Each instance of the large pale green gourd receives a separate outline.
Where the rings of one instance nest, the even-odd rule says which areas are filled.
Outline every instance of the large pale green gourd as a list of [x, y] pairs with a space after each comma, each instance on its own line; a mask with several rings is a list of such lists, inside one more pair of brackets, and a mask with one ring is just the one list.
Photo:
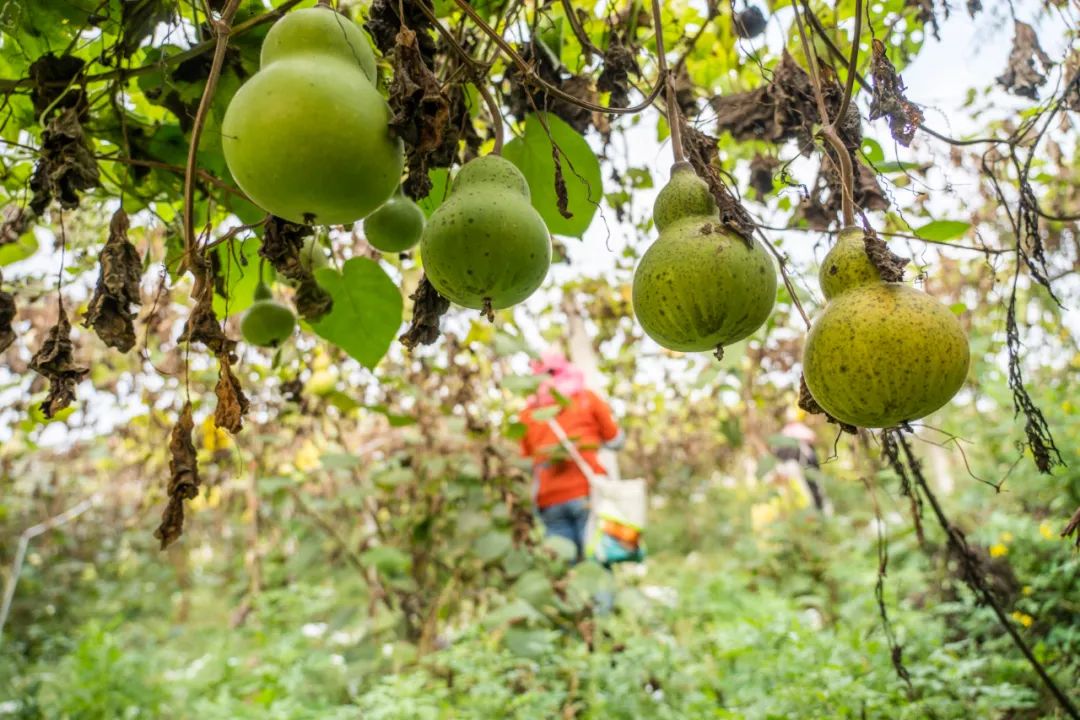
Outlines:
[[391, 197], [399, 183], [403, 164], [402, 144], [388, 134], [389, 108], [375, 86], [375, 60], [368, 41], [355, 23], [329, 8], [318, 7], [289, 12], [270, 29], [262, 48], [260, 70], [242, 86], [230, 102], [222, 123], [223, 148], [228, 167], [242, 190], [259, 206], [273, 214], [298, 224], [348, 224], [364, 217]]
[[421, 238], [420, 251], [427, 279], [439, 293], [456, 304], [472, 309], [501, 309], [523, 301], [541, 285], [551, 264], [551, 240], [544, 221], [532, 206], [527, 181], [513, 164], [496, 154], [473, 159], [464, 165], [455, 177], [448, 197], [430, 217]]
[[660, 231], [660, 237], [645, 253], [634, 275], [632, 296], [635, 315], [647, 334], [665, 348], [683, 352], [719, 350], [748, 336], [758, 329], [769, 316], [776, 298], [776, 275], [773, 263], [764, 247], [756, 239], [750, 244], [723, 228], [713, 194], [688, 163], [678, 163], [673, 166], [671, 179], [658, 195], [654, 207], [654, 223]]
[[902, 283], [884, 282], [865, 253], [862, 230], [850, 227], [841, 232], [836, 244], [826, 256], [820, 275], [822, 289], [829, 301], [816, 319], [807, 338], [803, 356], [805, 384], [816, 402], [831, 416], [850, 425], [871, 428], [891, 427], [923, 418], [946, 404], [962, 386], [969, 366], [969, 343], [957, 318], [947, 307], [922, 291]]

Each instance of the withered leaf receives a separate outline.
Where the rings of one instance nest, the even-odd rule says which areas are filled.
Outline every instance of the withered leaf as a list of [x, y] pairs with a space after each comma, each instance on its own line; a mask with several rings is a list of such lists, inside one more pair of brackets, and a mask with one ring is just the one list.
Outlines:
[[49, 331], [44, 342], [31, 359], [30, 368], [50, 381], [48, 394], [40, 407], [46, 418], [52, 418], [59, 411], [69, 406], [74, 401], [76, 387], [90, 369], [74, 365], [73, 347], [70, 337], [71, 326], [64, 308], [61, 303], [57, 322]]
[[192, 439], [192, 432], [194, 427], [191, 402], [186, 402], [171, 432], [169, 446], [170, 460], [169, 464], [170, 476], [167, 489], [168, 501], [162, 515], [161, 523], [153, 536], [160, 540], [160, 546], [163, 551], [183, 533], [184, 513], [183, 501], [195, 498], [198, 494], [200, 483], [196, 452]]
[[16, 314], [16, 305], [14, 297], [10, 292], [0, 291], [0, 353], [6, 350], [14, 341], [16, 336], [12, 326], [12, 322]]
[[904, 96], [905, 85], [887, 56], [885, 45], [876, 38], [872, 42], [871, 76], [873, 83], [872, 99], [869, 114], [870, 121], [887, 116], [892, 137], [904, 147], [909, 146], [917, 128], [924, 120], [922, 110]]
[[552, 155], [554, 167], [554, 185], [557, 201], [557, 208], [560, 214], [565, 218], [572, 218], [573, 214], [568, 208], [568, 194], [559, 149], [552, 143]]
[[[835, 163], [831, 161], [835, 154], [827, 146], [825, 150], [831, 160], [824, 165], [815, 185], [811, 188], [809, 194], [800, 203], [800, 213], [812, 229], [826, 230], [840, 217], [842, 210], [842, 187]], [[887, 209], [891, 204], [880, 185], [878, 177], [870, 168], [858, 162], [856, 157], [852, 154], [852, 161], [854, 173], [854, 205], [864, 211], [874, 211]]]
[[883, 281], [888, 282], [899, 282], [903, 280], [904, 268], [910, 260], [892, 252], [887, 245], [872, 229], [864, 233], [864, 245], [866, 253], [872, 263], [877, 269]]
[[597, 90], [602, 93], [610, 93], [609, 107], [627, 107], [629, 103], [630, 82], [628, 77], [632, 73], [639, 76], [640, 72], [632, 50], [626, 47], [617, 37], [613, 36], [610, 40], [603, 58], [603, 68], [597, 80]]
[[829, 415], [817, 402], [812, 396], [806, 384], [804, 375], [800, 375], [800, 386], [798, 403], [798, 407], [809, 414], [813, 414], [824, 415], [828, 422], [838, 425], [842, 431], [851, 434], [857, 434], [858, 430], [855, 426], [849, 425], [838, 420]]
[[[809, 76], [788, 52], [784, 51], [769, 83], [750, 91], [712, 98], [710, 102], [717, 115], [717, 131], [721, 134], [728, 131], [735, 140], [762, 140], [775, 144], [781, 144], [795, 138], [805, 154], [813, 149], [813, 126], [821, 123], [812, 85]], [[833, 77], [823, 78], [823, 92], [827, 110], [834, 114], [838, 112], [843, 92]], [[839, 128], [841, 137], [847, 145], [857, 147], [859, 141], [851, 136], [850, 123], [844, 122]]]
[[259, 251], [259, 255], [268, 261], [275, 270], [290, 279], [300, 279], [307, 273], [301, 261], [300, 253], [306, 238], [314, 234], [312, 226], [293, 223], [273, 215], [265, 224], [263, 236]]
[[12, 205], [3, 209], [3, 220], [0, 224], [0, 247], [18, 242], [21, 236], [29, 230], [34, 220], [35, 215], [29, 208]]
[[70, 55], [57, 56], [50, 52], [40, 56], [28, 68], [29, 76], [33, 83], [30, 94], [35, 116], [41, 116], [46, 113], [56, 113], [71, 108], [77, 109], [80, 114], [86, 111], [86, 95], [83, 83], [78, 82], [86, 64], [86, 60]]
[[565, 93], [586, 102], [596, 102], [596, 94], [590, 78], [584, 75], [568, 75], [557, 61], [538, 42], [528, 42], [519, 47], [519, 54], [532, 68], [532, 73], [524, 73], [514, 65], [507, 70], [506, 77], [511, 87], [507, 99], [508, 109], [512, 115], [522, 121], [529, 113], [548, 112], [563, 120], [581, 134], [586, 132], [594, 120], [592, 111], [558, 96], [550, 95], [544, 87], [535, 81], [535, 75], [548, 84], [557, 87]]
[[402, 27], [395, 37], [394, 60], [394, 76], [390, 86], [389, 103], [394, 114], [390, 124], [391, 131], [405, 143], [411, 153], [422, 155], [442, 145], [442, 135], [450, 116], [450, 103], [440, 83], [422, 57], [416, 33], [406, 27]]
[[33, 194], [29, 206], [34, 214], [40, 216], [55, 198], [64, 209], [73, 209], [79, 205], [79, 193], [95, 187], [99, 184], [99, 169], [84, 134], [75, 108], [68, 108], [52, 118], [42, 133], [42, 140], [39, 157], [29, 184]]
[[750, 186], [762, 197], [769, 195], [773, 189], [773, 175], [780, 163], [779, 159], [773, 156], [758, 153], [750, 162]]
[[259, 254], [269, 262], [276, 270], [294, 283], [297, 287], [294, 301], [298, 314], [309, 322], [315, 322], [331, 311], [334, 299], [316, 281], [310, 269], [302, 263], [301, 253], [305, 239], [313, 234], [314, 230], [310, 226], [296, 224], [277, 217], [271, 217], [264, 227], [264, 232]]
[[200, 342], [213, 352], [219, 359], [224, 356], [233, 356], [237, 343], [226, 336], [214, 311], [212, 303], [212, 279], [205, 276], [209, 271], [208, 267], [197, 276], [196, 287], [193, 292], [196, 302], [185, 324], [180, 337], [180, 342]]
[[110, 225], [109, 236], [100, 255], [100, 271], [98, 281], [84, 318], [84, 327], [91, 327], [106, 345], [127, 353], [136, 343], [134, 324], [135, 313], [129, 306], [141, 303], [139, 284], [142, 270], [142, 263], [136, 248], [129, 241], [127, 235], [129, 224], [128, 216], [121, 208], [114, 213]]
[[243, 418], [248, 412], [250, 404], [242, 389], [239, 380], [232, 371], [230, 360], [227, 356], [219, 357], [219, 375], [215, 390], [217, 401], [214, 416], [214, 423], [216, 427], [225, 429], [234, 434], [239, 433], [243, 427]]
[[302, 318], [309, 322], [316, 322], [329, 313], [333, 307], [333, 296], [319, 285], [313, 276], [309, 274], [301, 280], [294, 295], [294, 301], [297, 312]]
[[419, 344], [429, 345], [435, 342], [440, 335], [439, 324], [440, 318], [449, 310], [450, 302], [436, 291], [427, 279], [426, 275], [421, 277], [418, 289], [409, 297], [414, 302], [412, 322], [410, 326], [399, 339], [407, 349], [412, 349]]
[[727, 229], [735, 233], [751, 245], [756, 225], [753, 219], [742, 205], [739, 199], [722, 178], [719, 170], [718, 149], [717, 139], [710, 136], [683, 122], [682, 128], [684, 149], [687, 159], [698, 175], [706, 181], [717, 203], [722, 223]]
[[997, 77], [997, 82], [1013, 94], [1035, 100], [1039, 97], [1038, 88], [1046, 84], [1048, 78], [1037, 69], [1035, 60], [1038, 59], [1044, 70], [1049, 70], [1054, 64], [1039, 44], [1036, 32], [1029, 24], [1015, 20], [1013, 44], [1004, 73]]

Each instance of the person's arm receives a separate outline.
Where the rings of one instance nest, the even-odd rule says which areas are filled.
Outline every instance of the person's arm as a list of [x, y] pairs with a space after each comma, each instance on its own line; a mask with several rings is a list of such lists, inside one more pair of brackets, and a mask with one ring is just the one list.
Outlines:
[[625, 443], [625, 436], [616, 423], [607, 403], [594, 393], [589, 391], [590, 402], [592, 407], [592, 413], [597, 423], [604, 447], [613, 450], [621, 449]]

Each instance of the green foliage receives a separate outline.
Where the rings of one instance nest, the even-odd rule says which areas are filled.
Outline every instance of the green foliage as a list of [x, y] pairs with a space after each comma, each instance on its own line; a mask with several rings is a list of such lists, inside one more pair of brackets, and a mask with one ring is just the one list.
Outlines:
[[400, 326], [402, 311], [402, 297], [396, 285], [376, 262], [366, 258], [352, 258], [344, 263], [340, 272], [332, 268], [321, 268], [315, 274], [318, 282], [334, 298], [334, 306], [329, 314], [313, 325], [315, 332], [341, 348], [365, 367], [374, 368], [386, 353]]
[[[532, 203], [543, 218], [550, 232], [554, 234], [580, 237], [588, 229], [597, 210], [603, 193], [600, 165], [593, 150], [582, 136], [561, 119], [547, 112], [542, 119], [533, 113], [526, 117], [523, 135], [507, 143], [502, 154], [520, 169], [528, 181]], [[560, 175], [565, 188], [566, 200], [566, 215], [559, 210], [558, 189]], [[556, 172], [555, 155], [559, 158], [559, 173]]]

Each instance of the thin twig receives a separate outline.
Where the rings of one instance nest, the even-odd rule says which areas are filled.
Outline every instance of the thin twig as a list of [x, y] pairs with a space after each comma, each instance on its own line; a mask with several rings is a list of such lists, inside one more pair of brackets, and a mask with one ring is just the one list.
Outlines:
[[[95, 159], [127, 165], [151, 168], [164, 170], [182, 175], [186, 173], [186, 167], [154, 160], [140, 159], [116, 155], [94, 155]], [[221, 180], [205, 170], [197, 169], [196, 174], [199, 179], [235, 196], [246, 201], [251, 202], [250, 198], [239, 189]]]
[[185, 172], [183, 194], [184, 252], [184, 266], [189, 265], [195, 246], [194, 219], [194, 191], [197, 166], [197, 153], [204, 124], [222, 69], [230, 35], [230, 24], [238, 8], [240, 0], [229, 0], [219, 19], [207, 18], [216, 35], [214, 55], [201, 99], [193, 123]]
[[587, 60], [590, 54], [604, 55], [602, 51], [594, 45], [582, 26], [574, 8], [573, 9], [572, 0], [562, 0], [562, 4], [573, 33], [586, 54]]
[[663, 37], [663, 31], [662, 14], [659, 0], [652, 0], [652, 12], [655, 37], [659, 78], [665, 84], [666, 92], [667, 118], [671, 134], [673, 158], [676, 164], [685, 162], [685, 154], [682, 140], [681, 117], [677, 102], [672, 75], [668, 68]]
[[761, 240], [777, 260], [782, 279], [788, 291], [792, 301], [809, 331], [811, 323], [804, 309], [796, 291], [795, 285], [786, 269], [788, 262], [787, 258], [779, 253], [779, 252], [763, 233], [759, 231], [758, 235]]
[[853, 31], [850, 58], [844, 91], [837, 117], [837, 122], [842, 122], [846, 115], [853, 94], [855, 77], [857, 72], [862, 16], [862, 0], [855, 0], [855, 8], [854, 17], [855, 23]]
[[[157, 72], [166, 66], [178, 64], [199, 56], [215, 48], [217, 39], [211, 39], [195, 45], [187, 50], [135, 68], [122, 68], [86, 76], [84, 80], [87, 84], [118, 79], [127, 79]], [[254, 28], [282, 17], [288, 11], [303, 0], [287, 0], [278, 7], [238, 24], [230, 29], [230, 37], [234, 37]], [[18, 80], [0, 79], [0, 94], [6, 94], [22, 89], [32, 89], [36, 84], [32, 78], [22, 78]], [[66, 85], [64, 81], [44, 83], [49, 87]]]
[[543, 88], [546, 92], [575, 106], [595, 112], [610, 114], [636, 114], [651, 106], [656, 98], [664, 87], [664, 78], [661, 76], [655, 86], [641, 103], [626, 107], [607, 107], [578, 98], [551, 84], [539, 76], [531, 65], [520, 56], [506, 40], [481, 17], [476, 12], [466, 0], [452, 0], [474, 24], [476, 24], [519, 69], [531, 81]]
[[853, 169], [849, 152], [836, 131], [836, 123], [841, 121], [840, 115], [830, 122], [825, 102], [823, 88], [818, 70], [818, 60], [813, 46], [807, 36], [807, 32], [797, 5], [793, 3], [792, 7], [794, 12], [800, 38], [805, 54], [822, 127], [821, 134], [830, 145], [836, 155], [840, 176], [843, 225], [847, 227], [854, 225], [855, 220], [853, 190], [854, 186]]
[[496, 155], [501, 155], [504, 142], [504, 125], [499, 106], [489, 88], [481, 81], [474, 82], [474, 84], [488, 108], [494, 132], [494, 145], [492, 153]]
[[946, 535], [948, 543], [958, 555], [963, 566], [961, 576], [967, 585], [993, 610], [1000, 624], [1037, 674], [1047, 689], [1071, 719], [1080, 720], [1080, 710], [1058, 686], [1024, 640], [1019, 634], [994, 595], [987, 586], [978, 562], [968, 546], [963, 533], [949, 521], [936, 497], [928, 486], [909, 444], [901, 431], [893, 430], [894, 434], [904, 452], [908, 466], [912, 471], [912, 476], [928, 501], [940, 526]]
[[[802, 0], [803, 13], [808, 21], [813, 31], [825, 44], [831, 55], [849, 71], [853, 70], [847, 59], [829, 36], [820, 21], [810, 8], [807, 0]], [[931, 129], [922, 124], [916, 126], [924, 132], [939, 140], [955, 146], [964, 146], [980, 144], [1002, 144], [1011, 143], [1007, 140], [995, 138], [976, 138], [965, 140], [955, 139]], [[872, 90], [871, 84], [860, 74], [854, 69], [853, 76], [864, 90]]]

